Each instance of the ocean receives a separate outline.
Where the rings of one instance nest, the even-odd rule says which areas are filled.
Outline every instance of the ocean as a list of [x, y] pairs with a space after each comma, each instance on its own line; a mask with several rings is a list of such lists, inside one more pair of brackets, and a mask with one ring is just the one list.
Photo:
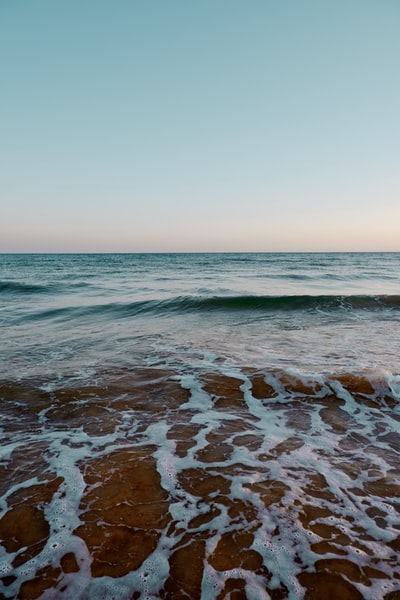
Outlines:
[[206, 253], [200, 254], [0, 254], [0, 597], [5, 599], [136, 600], [153, 599], [258, 600], [400, 599], [400, 253]]

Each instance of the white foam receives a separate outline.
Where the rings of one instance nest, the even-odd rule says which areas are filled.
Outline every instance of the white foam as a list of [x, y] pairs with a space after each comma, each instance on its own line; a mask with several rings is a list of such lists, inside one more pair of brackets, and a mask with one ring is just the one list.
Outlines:
[[[169, 557], [186, 532], [207, 534], [206, 556], [211, 554], [225, 533], [248, 528], [254, 535], [250, 548], [259, 554], [270, 573], [269, 590], [285, 585], [292, 600], [303, 597], [304, 592], [296, 577], [304, 569], [312, 570], [316, 560], [322, 557], [311, 550], [312, 544], [325, 540], [301, 522], [302, 505], [307, 504], [326, 509], [329, 514], [318, 518], [317, 523], [334, 528], [349, 538], [344, 557], [361, 566], [369, 564], [373, 555], [375, 568], [387, 574], [388, 580], [372, 580], [370, 590], [358, 583], [354, 584], [366, 598], [373, 600], [394, 589], [396, 553], [387, 545], [398, 537], [398, 499], [363, 493], [364, 485], [392, 473], [389, 442], [376, 441], [377, 434], [393, 431], [398, 422], [392, 415], [399, 408], [381, 410], [359, 402], [338, 380], [321, 380], [320, 374], [313, 382], [319, 386], [306, 406], [310, 422], [309, 429], [299, 428], [287, 419], [293, 400], [308, 402], [308, 393], [287, 391], [278, 374], [265, 372], [265, 381], [277, 392], [274, 398], [257, 399], [253, 396], [251, 379], [238, 368], [223, 364], [218, 375], [239, 379], [245, 405], [242, 411], [216, 409], [213, 397], [205, 391], [203, 370], [175, 378], [189, 394], [189, 399], [176, 410], [174, 417], [157, 414], [152, 422], [141, 421], [139, 411], [127, 409], [120, 417], [114, 431], [103, 435], [91, 435], [81, 428], [52, 429], [51, 419], [43, 418], [41, 427], [1, 447], [2, 457], [6, 465], [21, 444], [43, 444], [47, 449], [43, 456], [52, 475], [64, 478], [50, 501], [44, 507], [44, 515], [50, 526], [50, 534], [44, 547], [38, 555], [17, 568], [11, 567], [16, 553], [8, 553], [0, 545], [0, 574], [13, 574], [18, 579], [8, 586], [0, 586], [0, 591], [7, 599], [16, 596], [20, 585], [46, 565], [58, 566], [63, 556], [71, 551], [76, 556], [79, 572], [62, 574], [57, 585], [57, 594], [64, 599], [107, 598], [130, 599], [134, 590], [140, 592], [140, 598], [158, 598], [169, 575]], [[137, 570], [118, 578], [103, 577], [93, 578], [90, 572], [91, 556], [83, 540], [73, 533], [81, 523], [80, 505], [86, 488], [81, 466], [87, 461], [100, 458], [116, 450], [155, 446], [154, 456], [162, 487], [169, 493], [169, 513], [174, 526], [161, 531], [158, 546]], [[244, 579], [247, 597], [265, 599], [270, 597], [263, 577], [243, 568], [218, 572], [205, 560], [201, 587], [202, 598], [216, 599], [229, 577]], [[189, 493], [182, 483], [181, 473], [189, 469], [225, 478], [227, 492], [210, 492], [207, 499]], [[320, 415], [333, 391], [345, 402], [340, 408], [351, 417], [347, 431], [335, 431]], [[200, 457], [215, 432], [222, 436], [225, 424], [232, 428], [221, 441], [230, 447], [230, 458], [215, 462], [202, 462]], [[178, 440], [169, 436], [171, 426], [183, 420], [184, 424], [201, 425], [186, 452], [178, 456], [176, 452]], [[281, 496], [266, 504], [256, 485], [285, 483]], [[2, 510], [7, 511], [9, 498], [13, 493], [41, 482], [33, 476], [9, 488], [0, 500]], [[340, 443], [353, 433], [360, 434], [369, 441], [350, 451], [341, 449]], [[325, 478], [329, 495], [318, 497], [310, 483], [314, 474]], [[241, 502], [255, 510], [247, 516], [243, 514], [233, 519], [228, 510], [233, 502]], [[287, 439], [296, 437], [301, 444], [278, 455], [276, 447]], [[248, 435], [259, 440], [255, 447], [235, 444], [236, 437]], [[193, 518], [208, 514], [211, 507], [215, 510], [212, 517], [189, 530]], [[293, 371], [292, 375], [306, 385], [313, 381], [311, 374]], [[400, 394], [400, 377], [388, 379], [394, 396]], [[377, 521], [366, 512], [369, 508], [381, 511], [383, 521]], [[361, 467], [350, 474], [341, 463], [357, 464]]]

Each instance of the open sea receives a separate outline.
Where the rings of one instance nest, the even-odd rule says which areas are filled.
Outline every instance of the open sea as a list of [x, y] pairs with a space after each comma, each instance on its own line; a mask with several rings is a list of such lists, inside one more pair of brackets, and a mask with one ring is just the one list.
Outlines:
[[241, 600], [298, 600], [400, 600], [400, 253], [214, 253], [206, 254], [122, 254], [0, 255], [0, 599], [122, 600], [168, 599]]

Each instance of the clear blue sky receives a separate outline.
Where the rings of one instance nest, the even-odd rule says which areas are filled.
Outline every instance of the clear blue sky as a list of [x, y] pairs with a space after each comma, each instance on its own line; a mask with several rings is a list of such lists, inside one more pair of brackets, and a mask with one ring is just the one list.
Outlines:
[[400, 0], [55, 0], [0, 0], [0, 251], [149, 251], [400, 250]]

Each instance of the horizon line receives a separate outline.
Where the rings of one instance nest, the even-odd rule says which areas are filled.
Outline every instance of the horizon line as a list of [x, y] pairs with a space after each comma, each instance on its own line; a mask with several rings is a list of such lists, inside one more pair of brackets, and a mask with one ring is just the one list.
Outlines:
[[83, 251], [79, 250], [75, 251], [4, 251], [0, 250], [0, 255], [115, 255], [168, 254], [174, 254], [178, 255], [183, 254], [391, 254], [400, 253], [400, 250], [225, 250], [173, 250], [169, 251], [165, 250], [142, 251], [138, 250], [134, 251], [93, 251]]

